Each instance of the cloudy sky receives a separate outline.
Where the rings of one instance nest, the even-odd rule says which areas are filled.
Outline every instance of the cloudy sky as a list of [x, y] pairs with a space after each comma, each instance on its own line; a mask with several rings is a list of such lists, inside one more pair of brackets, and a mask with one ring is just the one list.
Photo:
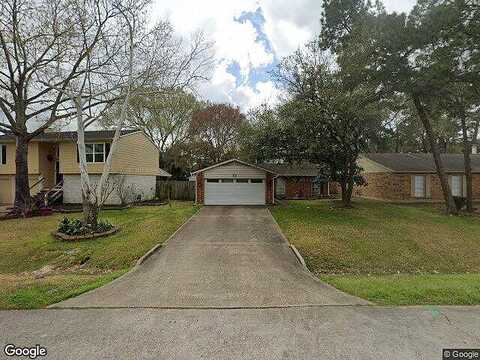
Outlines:
[[[281, 58], [291, 53], [314, 37], [320, 30], [321, 1], [315, 0], [156, 0], [152, 14], [153, 19], [168, 18], [178, 33], [186, 38], [192, 33], [201, 29], [215, 43], [214, 47], [216, 59], [210, 82], [201, 86], [199, 93], [201, 97], [217, 102], [229, 102], [239, 106], [245, 111], [264, 102], [274, 103], [278, 95], [278, 91], [269, 79], [268, 73]], [[415, 0], [384, 0], [387, 11], [409, 11], [413, 6]]]

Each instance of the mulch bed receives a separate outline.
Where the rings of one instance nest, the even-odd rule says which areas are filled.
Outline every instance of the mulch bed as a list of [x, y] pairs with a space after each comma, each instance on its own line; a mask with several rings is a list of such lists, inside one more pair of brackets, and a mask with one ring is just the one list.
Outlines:
[[120, 229], [119, 227], [114, 227], [114, 228], [108, 231], [100, 233], [94, 233], [82, 235], [68, 235], [63, 233], [57, 232], [53, 232], [52, 235], [56, 238], [60, 240], [67, 241], [79, 241], [109, 236], [114, 234], [118, 232]]

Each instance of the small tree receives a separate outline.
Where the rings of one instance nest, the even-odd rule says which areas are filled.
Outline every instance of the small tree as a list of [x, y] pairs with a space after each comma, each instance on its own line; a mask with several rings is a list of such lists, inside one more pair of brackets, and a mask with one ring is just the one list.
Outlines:
[[302, 50], [298, 50], [295, 54], [283, 60], [274, 75], [277, 82], [286, 89], [293, 100], [284, 106], [283, 115], [291, 118], [289, 129], [294, 132], [296, 145], [292, 147], [301, 157], [317, 164], [329, 164], [331, 179], [341, 184], [343, 206], [350, 207], [354, 186], [362, 183], [357, 160], [361, 152], [366, 151], [372, 138], [376, 136], [381, 124], [382, 115], [378, 96], [375, 89], [360, 81], [354, 82], [328, 60], [328, 56], [320, 48], [318, 42], [313, 42]]

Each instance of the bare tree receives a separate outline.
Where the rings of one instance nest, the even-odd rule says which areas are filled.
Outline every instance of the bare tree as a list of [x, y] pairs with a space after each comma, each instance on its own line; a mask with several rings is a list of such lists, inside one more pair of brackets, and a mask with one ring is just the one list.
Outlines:
[[[76, 113], [76, 109], [65, 92], [73, 82], [85, 75], [86, 68], [84, 64], [88, 57], [92, 60], [91, 52], [101, 41], [106, 39], [115, 27], [110, 25], [119, 15], [117, 8], [109, 0], [99, 1], [89, 0], [83, 1], [41, 0], [7, 0], [0, 3], [0, 46], [2, 54], [0, 58], [0, 109], [4, 116], [4, 120], [0, 118], [0, 129], [12, 133], [16, 138], [16, 179], [15, 204], [23, 213], [30, 209], [30, 197], [28, 175], [28, 145], [31, 140], [61, 120], [67, 119]], [[92, 62], [89, 71], [101, 70], [102, 62]], [[85, 110], [98, 104], [94, 101], [85, 103]]]
[[[133, 88], [150, 88], [154, 86], [164, 86], [169, 88], [192, 86], [199, 80], [205, 78], [203, 66], [191, 66], [186, 64], [206, 64], [204, 50], [198, 52], [198, 47], [192, 48], [193, 54], [180, 48], [172, 49], [172, 45], [178, 44], [178, 40], [168, 41], [173, 39], [168, 26], [157, 26], [150, 30], [146, 30], [143, 14], [144, 3], [132, 0], [131, 2], [119, 3], [114, 4], [121, 16], [116, 26], [116, 35], [106, 39], [106, 43], [89, 53], [84, 65], [86, 69], [82, 80], [71, 84], [70, 89], [65, 91], [76, 109], [78, 145], [84, 218], [84, 223], [94, 228], [97, 224], [98, 214], [114, 187], [110, 179], [113, 158], [116, 151], [122, 128], [125, 126]], [[85, 128], [108, 113], [111, 107], [115, 108], [112, 126], [115, 130], [109, 153], [105, 162], [101, 176], [98, 182], [91, 181], [88, 171], [85, 142]], [[105, 63], [101, 71], [95, 70], [96, 59], [110, 59], [110, 63]], [[172, 57], [176, 59], [183, 66], [171, 61]], [[207, 44], [201, 48], [206, 50], [211, 45]], [[181, 53], [189, 61], [182, 61]], [[103, 104], [104, 106], [91, 106], [91, 104]]]

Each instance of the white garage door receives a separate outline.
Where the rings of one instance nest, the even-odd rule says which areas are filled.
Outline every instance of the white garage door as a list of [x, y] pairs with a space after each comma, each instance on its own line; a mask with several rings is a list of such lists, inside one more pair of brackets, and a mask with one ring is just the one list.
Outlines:
[[205, 205], [265, 205], [265, 179], [206, 179], [205, 188], [205, 197], [204, 201]]

